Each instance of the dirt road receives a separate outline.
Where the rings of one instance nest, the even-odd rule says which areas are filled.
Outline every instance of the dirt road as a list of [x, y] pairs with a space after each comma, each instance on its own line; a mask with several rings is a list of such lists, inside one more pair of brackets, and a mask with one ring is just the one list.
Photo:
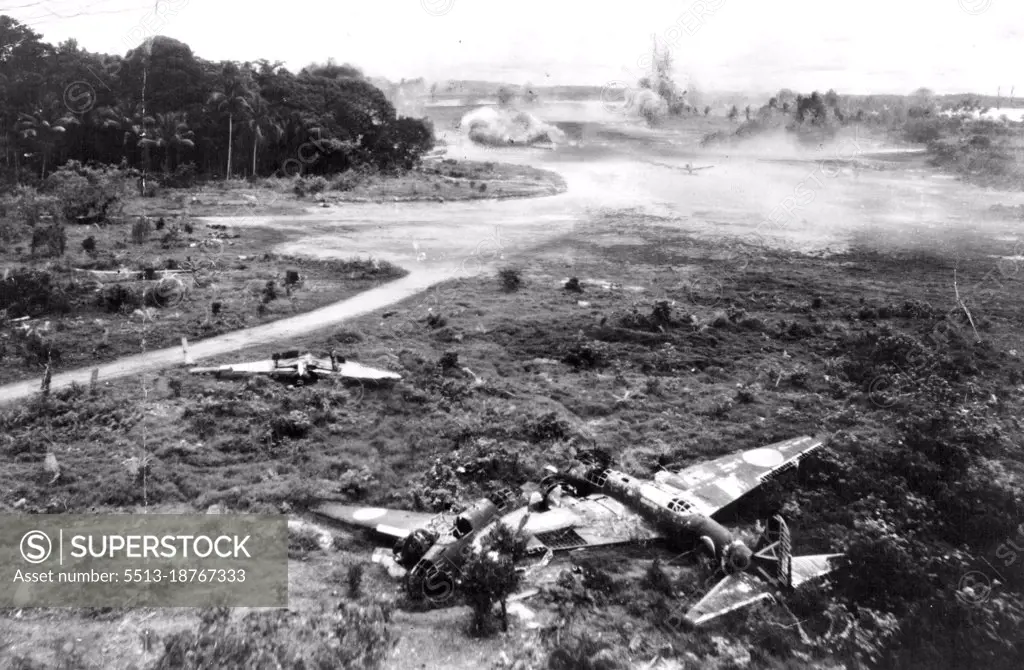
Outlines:
[[[419, 269], [402, 278], [370, 290], [348, 299], [320, 309], [260, 326], [206, 339], [189, 344], [189, 354], [196, 361], [259, 344], [282, 341], [293, 335], [312, 332], [367, 313], [415, 294], [446, 278], [443, 272]], [[75, 383], [88, 386], [93, 369], [98, 370], [98, 378], [101, 383], [124, 377], [152, 372], [184, 364], [183, 352], [180, 346], [128, 357], [102, 365], [74, 370], [54, 375], [50, 387], [55, 390]], [[0, 406], [29, 397], [40, 390], [41, 380], [39, 378], [0, 387]]]

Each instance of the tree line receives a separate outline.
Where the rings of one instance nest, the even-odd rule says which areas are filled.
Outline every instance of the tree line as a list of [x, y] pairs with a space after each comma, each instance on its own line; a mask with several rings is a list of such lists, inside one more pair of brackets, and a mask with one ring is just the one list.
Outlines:
[[44, 177], [65, 161], [111, 164], [184, 177], [228, 177], [334, 173], [366, 165], [386, 172], [410, 169], [435, 143], [430, 121], [398, 116], [392, 103], [357, 68], [328, 61], [292, 73], [279, 62], [211, 62], [195, 56], [187, 44], [162, 36], [151, 37], [123, 56], [88, 53], [71, 38], [55, 46], [43, 42], [40, 35], [9, 16], [0, 16], [0, 171], [5, 181], [25, 182]]

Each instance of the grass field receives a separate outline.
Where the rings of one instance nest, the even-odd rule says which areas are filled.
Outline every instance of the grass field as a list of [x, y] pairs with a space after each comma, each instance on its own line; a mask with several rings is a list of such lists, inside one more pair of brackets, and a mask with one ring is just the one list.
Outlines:
[[[343, 344], [353, 357], [400, 371], [405, 378], [394, 386], [324, 384], [294, 389], [266, 381], [215, 381], [172, 371], [129, 385], [62, 392], [0, 416], [5, 467], [0, 474], [3, 509], [32, 512], [225, 508], [238, 511], [298, 511], [320, 497], [433, 511], [536, 477], [545, 463], [564, 466], [581, 445], [606, 448], [619, 468], [639, 476], [802, 434], [826, 433], [830, 448], [792, 480], [745, 504], [727, 521], [745, 528], [780, 509], [790, 518], [796, 553], [833, 551], [851, 536], [867, 507], [901, 509], [919, 497], [923, 506], [951, 504], [939, 494], [888, 489], [907, 432], [900, 420], [952, 408], [1000, 434], [972, 467], [1000, 473], [991, 483], [1019, 491], [1024, 468], [1018, 454], [1024, 369], [1018, 335], [1023, 317], [1017, 274], [1002, 273], [999, 288], [983, 293], [995, 261], [981, 252], [959, 259], [960, 288], [983, 343], [977, 343], [953, 296], [953, 259], [924, 253], [891, 255], [859, 250], [827, 258], [701, 241], [630, 213], [609, 213], [597, 223], [606, 234], [552, 244], [518, 268], [523, 284], [515, 291], [495, 276], [454, 281], [387, 311], [355, 320], [327, 336], [304, 337], [292, 345], [322, 351]], [[645, 575], [653, 559], [671, 560], [672, 552], [651, 547], [636, 553], [612, 551], [561, 558], [554, 577], [528, 605], [541, 625], [533, 629], [517, 618], [509, 635], [470, 645], [458, 632], [466, 610], [396, 613], [400, 638], [391, 667], [414, 660], [426, 667], [475, 667], [485, 657], [497, 668], [546, 657], [556, 645], [586, 633], [612, 645], [606, 654], [630, 663], [673, 657], [685, 667], [818, 667], [846, 659], [836, 648], [802, 644], [775, 608], [736, 615], [711, 632], [675, 632], [659, 626], [670, 604]], [[347, 601], [331, 571], [365, 559], [373, 544], [361, 535], [334, 528], [335, 548], [306, 550], [293, 571], [293, 589], [328, 602]], [[1014, 520], [966, 510], [950, 517], [979, 555], [988, 555]], [[699, 566], [687, 564], [666, 570], [684, 608], [696, 601]], [[39, 627], [8, 615], [3, 624], [21, 654]], [[376, 568], [367, 568], [367, 592], [398, 599], [398, 588]], [[96, 628], [86, 614], [55, 615], [66, 637]], [[168, 633], [184, 625], [182, 615], [155, 612], [151, 625]], [[144, 478], [124, 466], [126, 458], [148, 456]], [[98, 633], [82, 657], [98, 664], [103, 637]], [[818, 630], [823, 609], [810, 607], [808, 630]], [[927, 546], [939, 555], [952, 540], [931, 538]], [[147, 657], [126, 651], [118, 668]], [[876, 486], [874, 502], [863, 502], [863, 486]], [[571, 276], [579, 278], [582, 293], [563, 288]], [[59, 479], [45, 466], [50, 453], [59, 465]], [[299, 596], [292, 609], [311, 610], [313, 603]], [[929, 345], [939, 324], [946, 337]], [[240, 356], [264, 356], [265, 347]]]

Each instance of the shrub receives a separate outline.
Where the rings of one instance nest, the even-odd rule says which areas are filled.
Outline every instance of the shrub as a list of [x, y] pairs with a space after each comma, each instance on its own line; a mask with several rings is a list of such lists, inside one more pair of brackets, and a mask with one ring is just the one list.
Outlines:
[[94, 236], [88, 236], [83, 240], [81, 244], [82, 248], [87, 254], [91, 255], [95, 253], [96, 249], [96, 242]]
[[25, 268], [7, 272], [0, 280], [0, 310], [5, 310], [8, 318], [19, 318], [23, 316], [35, 316], [57, 312], [64, 313], [70, 310], [71, 304], [67, 291], [62, 287], [58, 286], [50, 272]]
[[667, 597], [672, 597], [674, 594], [674, 589], [671, 581], [668, 576], [664, 571], [659, 560], [655, 559], [644, 574], [643, 583], [644, 588], [655, 591]]
[[128, 287], [122, 284], [114, 284], [103, 288], [98, 297], [98, 305], [109, 312], [119, 312], [136, 308], [141, 305], [140, 297]]
[[444, 353], [439, 360], [438, 364], [442, 371], [446, 371], [458, 368], [459, 364], [457, 352], [450, 351]]
[[499, 277], [501, 280], [503, 288], [506, 292], [513, 292], [521, 288], [522, 284], [521, 270], [514, 268], [504, 268], [499, 271]]
[[34, 256], [38, 247], [45, 247], [50, 256], [62, 256], [65, 252], [67, 240], [66, 232], [62, 224], [55, 223], [48, 226], [38, 226], [33, 229], [31, 243], [31, 252]]
[[609, 356], [607, 345], [598, 341], [579, 340], [567, 347], [560, 360], [578, 369], [590, 369], [604, 366], [608, 364]]
[[620, 591], [621, 585], [613, 576], [590, 560], [584, 560], [578, 565], [582, 574], [582, 583], [584, 588], [600, 596], [607, 596], [612, 595]]
[[346, 576], [349, 597], [354, 598], [358, 598], [361, 594], [362, 579], [364, 572], [364, 566], [360, 563], [349, 566]]
[[585, 633], [564, 642], [553, 650], [549, 658], [547, 667], [551, 670], [575, 670], [587, 668], [600, 668], [604, 670], [624, 670], [631, 667], [625, 658], [621, 649], [617, 649], [612, 643], [594, 638]]
[[925, 144], [940, 139], [945, 122], [941, 119], [923, 118], [918, 118], [907, 122], [903, 128], [904, 139], [908, 142]]
[[20, 342], [22, 355], [25, 365], [31, 367], [45, 367], [50, 361], [58, 365], [61, 360], [61, 351], [54, 344], [51, 338], [45, 337], [34, 331], [32, 331], [22, 337]]
[[175, 169], [169, 176], [165, 177], [165, 185], [170, 188], [190, 188], [195, 185], [197, 178], [197, 167], [194, 163], [190, 162], [177, 165]]
[[567, 439], [572, 433], [571, 426], [554, 412], [549, 412], [539, 417], [528, 421], [523, 428], [523, 434], [529, 440], [535, 442], [550, 441]]
[[359, 186], [362, 182], [361, 176], [354, 170], [348, 170], [335, 176], [331, 184], [332, 190], [347, 192], [352, 190]]
[[133, 225], [131, 231], [131, 237], [134, 244], [143, 244], [148, 240], [152, 230], [152, 225], [147, 217], [141, 216], [140, 215]]
[[322, 176], [317, 175], [309, 179], [308, 188], [308, 192], [313, 195], [324, 192], [329, 185], [326, 179]]
[[34, 227], [42, 220], [45, 215], [54, 211], [57, 207], [55, 199], [51, 196], [41, 194], [34, 188], [30, 186], [18, 186], [15, 192], [16, 196], [15, 201], [19, 215], [26, 226]]
[[294, 410], [285, 415], [278, 415], [273, 417], [270, 422], [271, 436], [276, 441], [284, 438], [295, 439], [304, 438], [312, 427], [312, 422], [308, 414], [299, 410]]
[[276, 284], [273, 280], [268, 280], [265, 285], [262, 291], [262, 302], [265, 304], [277, 299], [279, 295]]
[[114, 166], [93, 167], [85, 166], [77, 161], [69, 161], [48, 176], [44, 185], [47, 191], [55, 195], [61, 206], [61, 212], [67, 223], [88, 224], [103, 224], [123, 208], [131, 172]]
[[565, 284], [563, 288], [567, 291], [571, 292], [582, 293], [583, 291], [582, 285], [577, 277], [571, 277]]
[[496, 532], [487, 538], [484, 547], [463, 565], [461, 589], [473, 610], [473, 630], [478, 635], [486, 635], [492, 632], [491, 619], [493, 608], [496, 603], [501, 605], [501, 620], [503, 629], [507, 630], [507, 598], [516, 591], [521, 581], [521, 574], [516, 571], [512, 554], [500, 550], [504, 547], [496, 546], [496, 536], [506, 537], [514, 532], [508, 530], [504, 534]]
[[319, 537], [316, 531], [310, 528], [304, 528], [298, 529], [288, 528], [288, 552], [289, 558], [304, 558], [310, 553], [322, 550], [319, 540]]
[[293, 187], [293, 191], [297, 197], [304, 197], [307, 195], [320, 193], [326, 190], [329, 184], [324, 177], [318, 175], [313, 177], [300, 176], [296, 178], [295, 183]]

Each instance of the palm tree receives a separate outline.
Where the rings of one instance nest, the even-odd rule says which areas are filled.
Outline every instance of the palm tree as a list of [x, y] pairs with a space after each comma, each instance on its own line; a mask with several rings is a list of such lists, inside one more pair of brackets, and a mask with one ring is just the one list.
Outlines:
[[187, 125], [185, 114], [181, 112], [157, 113], [152, 135], [139, 140], [139, 147], [157, 147], [164, 150], [164, 172], [168, 174], [171, 170], [171, 155], [174, 151], [177, 164], [181, 148], [194, 148], [194, 134]]
[[153, 118], [143, 114], [141, 106], [127, 109], [120, 106], [101, 107], [97, 115], [99, 126], [105, 129], [119, 131], [124, 131], [122, 145], [126, 151], [129, 146], [142, 146], [142, 142], [146, 137], [146, 129], [153, 126], [157, 121]]
[[50, 154], [66, 131], [68, 126], [80, 124], [78, 119], [71, 115], [55, 118], [56, 114], [51, 110], [49, 114], [40, 109], [34, 114], [20, 113], [16, 128], [22, 139], [32, 139], [42, 152], [41, 178], [45, 178], [47, 163]]
[[236, 116], [240, 118], [249, 118], [252, 113], [251, 103], [252, 93], [247, 85], [248, 83], [237, 68], [225, 68], [221, 84], [221, 90], [213, 93], [208, 100], [208, 104], [214, 105], [218, 110], [228, 114], [228, 153], [226, 171], [226, 179], [231, 179], [233, 123]]
[[255, 177], [257, 173], [257, 153], [259, 145], [266, 135], [270, 135], [274, 142], [278, 142], [284, 134], [285, 129], [279, 119], [272, 115], [266, 100], [256, 93], [251, 106], [252, 114], [248, 120], [247, 124], [253, 135], [252, 176]]

